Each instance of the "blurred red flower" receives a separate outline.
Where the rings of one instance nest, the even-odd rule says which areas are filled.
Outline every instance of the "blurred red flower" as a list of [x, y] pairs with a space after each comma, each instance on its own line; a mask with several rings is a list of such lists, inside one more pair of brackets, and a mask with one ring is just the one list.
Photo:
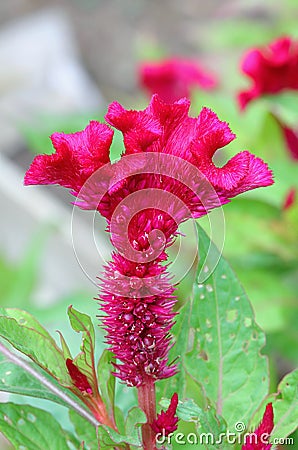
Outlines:
[[196, 62], [191, 60], [176, 58], [172, 58], [156, 62], [145, 62], [140, 65], [139, 70], [139, 81], [141, 86], [147, 90], [149, 94], [158, 94], [164, 102], [171, 103], [184, 97], [190, 98], [192, 88], [198, 87], [204, 90], [213, 89], [218, 83], [215, 77], [207, 72]]
[[[247, 52], [242, 61], [241, 66], [242, 72], [250, 78], [253, 83], [250, 89], [239, 92], [238, 97], [238, 102], [241, 110], [244, 110], [251, 101], [267, 94], [277, 94], [282, 91], [287, 90], [298, 90], [298, 41], [294, 41], [289, 37], [282, 37], [262, 49], [252, 49]], [[294, 129], [290, 128], [286, 125], [278, 117], [278, 121], [284, 136], [285, 141], [292, 159], [298, 160], [298, 128]]]
[[275, 94], [283, 90], [288, 89], [298, 90], [298, 41], [294, 41], [289, 37], [282, 37], [262, 49], [252, 49], [247, 52], [242, 61], [241, 66], [242, 72], [250, 78], [253, 83], [250, 89], [242, 91], [238, 94], [238, 100], [241, 109], [245, 109], [248, 103], [253, 100], [266, 94]]

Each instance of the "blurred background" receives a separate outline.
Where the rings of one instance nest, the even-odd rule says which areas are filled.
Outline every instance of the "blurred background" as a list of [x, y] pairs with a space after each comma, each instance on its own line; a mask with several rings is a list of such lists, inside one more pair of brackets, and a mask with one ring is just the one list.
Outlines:
[[[298, 319], [297, 286], [298, 271], [297, 250], [298, 213], [296, 200], [289, 209], [283, 207], [287, 194], [297, 187], [297, 163], [291, 157], [272, 113], [271, 103], [258, 101], [240, 116], [236, 98], [237, 92], [249, 84], [239, 69], [242, 54], [251, 47], [264, 45], [283, 34], [298, 38], [298, 6], [296, 0], [273, 1], [215, 0], [206, 1], [194, 0], [67, 0], [11, 0], [0, 2], [0, 195], [1, 202], [0, 263], [0, 305], [23, 308], [34, 314], [50, 330], [61, 329], [67, 337], [66, 309], [69, 304], [96, 317], [98, 306], [92, 299], [98, 294], [94, 282], [111, 250], [101, 220], [93, 227], [94, 214], [76, 212], [72, 221], [72, 197], [57, 187], [23, 187], [23, 176], [35, 154], [51, 152], [49, 135], [56, 131], [72, 132], [84, 128], [91, 119], [102, 120], [108, 104], [114, 100], [136, 109], [145, 107], [149, 97], [139, 84], [138, 67], [141, 62], [177, 56], [195, 59], [219, 80], [218, 88], [212, 92], [194, 89], [192, 93], [192, 112], [197, 115], [203, 105], [213, 108], [221, 119], [229, 122], [238, 139], [230, 145], [225, 158], [246, 148], [266, 160], [275, 173], [276, 184], [272, 187], [242, 195], [224, 208], [226, 223], [226, 236], [224, 252], [245, 287], [255, 309], [257, 321], [267, 334], [266, 352], [270, 355], [272, 392], [282, 376], [297, 366]], [[192, 279], [190, 274], [179, 290], [179, 300], [186, 301], [190, 293]], [[291, 122], [298, 120], [298, 105], [291, 107]], [[285, 117], [290, 117], [287, 104], [283, 110]], [[117, 138], [114, 151], [120, 153]]]

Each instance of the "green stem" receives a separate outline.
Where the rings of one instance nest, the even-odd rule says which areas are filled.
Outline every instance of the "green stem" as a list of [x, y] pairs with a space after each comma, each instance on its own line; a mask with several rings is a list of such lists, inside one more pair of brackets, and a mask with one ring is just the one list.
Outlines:
[[138, 389], [138, 399], [140, 408], [144, 411], [147, 417], [147, 423], [142, 426], [143, 450], [156, 450], [155, 435], [151, 425], [156, 418], [156, 406], [155, 385], [153, 379], [148, 379], [147, 383], [141, 385]]

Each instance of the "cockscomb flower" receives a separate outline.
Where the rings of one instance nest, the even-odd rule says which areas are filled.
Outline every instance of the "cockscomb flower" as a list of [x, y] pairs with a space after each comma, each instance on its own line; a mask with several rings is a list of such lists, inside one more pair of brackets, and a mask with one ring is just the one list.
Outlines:
[[274, 427], [274, 415], [273, 410], [272, 403], [268, 403], [266, 407], [261, 423], [253, 433], [246, 435], [245, 442], [243, 446], [242, 445], [242, 450], [270, 450], [272, 446], [269, 442], [270, 435]]
[[75, 203], [82, 208], [98, 210], [107, 220], [108, 227], [115, 250], [101, 277], [101, 308], [105, 314], [102, 320], [107, 334], [106, 340], [118, 360], [115, 366], [115, 374], [129, 385], [140, 387], [175, 374], [176, 367], [168, 363], [168, 353], [171, 346], [170, 330], [173, 324], [174, 289], [164, 262], [167, 258], [166, 248], [172, 244], [181, 222], [191, 217], [199, 217], [226, 203], [233, 197], [248, 190], [272, 184], [272, 173], [264, 162], [247, 151], [240, 152], [221, 167], [216, 166], [212, 159], [218, 149], [230, 143], [235, 137], [227, 123], [220, 121], [216, 114], [204, 107], [197, 118], [188, 117], [190, 103], [186, 98], [171, 104], [164, 104], [156, 94], [144, 111], [125, 110], [117, 101], [110, 105], [106, 117], [106, 122], [123, 132], [124, 151], [120, 160], [113, 164], [109, 163], [109, 149], [114, 131], [107, 125], [92, 121], [85, 130], [72, 134], [55, 133], [51, 138], [56, 151], [53, 155], [42, 155], [35, 158], [25, 177], [25, 184], [59, 184], [70, 189], [77, 198]]
[[183, 97], [190, 98], [192, 88], [199, 88], [205, 90], [209, 90], [216, 87], [217, 81], [215, 77], [203, 69], [199, 63], [193, 60], [178, 58], [170, 58], [159, 61], [143, 62], [139, 67], [138, 73], [139, 77], [139, 82], [142, 87], [147, 90], [150, 95], [158, 94], [163, 101], [171, 103], [178, 100]]
[[177, 393], [174, 393], [171, 400], [169, 407], [166, 411], [162, 411], [158, 414], [157, 419], [153, 422], [152, 427], [156, 434], [160, 433], [164, 436], [168, 436], [171, 432], [172, 433], [177, 429], [178, 417], [176, 416], [176, 412], [178, 404], [178, 397]]
[[[298, 90], [298, 42], [288, 37], [282, 37], [267, 46], [263, 48], [250, 50], [244, 57], [241, 66], [243, 73], [249, 77], [253, 83], [250, 89], [242, 91], [238, 95], [238, 100], [240, 109], [244, 110], [251, 101], [268, 94], [273, 95], [286, 90]], [[285, 142], [289, 151], [290, 157], [294, 160], [298, 160], [298, 131], [283, 123], [280, 117], [276, 117], [284, 137]]]
[[241, 109], [244, 109], [250, 101], [266, 94], [275, 94], [286, 89], [298, 90], [298, 41], [294, 41], [289, 37], [281, 37], [266, 47], [251, 49], [244, 57], [241, 66], [243, 73], [249, 77], [253, 83], [251, 88], [239, 93], [238, 98]]

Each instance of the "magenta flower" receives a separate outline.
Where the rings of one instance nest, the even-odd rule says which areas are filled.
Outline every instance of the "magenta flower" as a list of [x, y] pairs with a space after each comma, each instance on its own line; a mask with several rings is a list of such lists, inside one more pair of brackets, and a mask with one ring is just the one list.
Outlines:
[[[240, 109], [244, 110], [251, 101], [259, 98], [267, 94], [277, 94], [282, 91], [287, 90], [298, 90], [298, 41], [294, 41], [289, 37], [282, 37], [273, 42], [269, 46], [262, 49], [251, 49], [245, 56], [242, 62], [241, 68], [244, 74], [251, 78], [253, 83], [250, 89], [242, 91], [238, 94], [238, 100]], [[283, 133], [286, 144], [292, 159], [298, 160], [298, 130], [290, 128], [277, 119]]]
[[139, 70], [139, 81], [141, 86], [147, 90], [150, 95], [158, 94], [163, 101], [171, 103], [178, 100], [183, 97], [190, 98], [191, 90], [196, 87], [205, 90], [213, 89], [217, 85], [217, 81], [215, 77], [204, 70], [196, 61], [178, 58], [171, 58], [156, 62], [145, 62], [140, 65]]
[[294, 41], [289, 37], [282, 37], [262, 49], [251, 49], [244, 57], [241, 66], [243, 73], [249, 77], [253, 83], [251, 88], [239, 93], [238, 98], [241, 110], [245, 108], [249, 102], [266, 94], [275, 94], [286, 89], [298, 90], [298, 41]]
[[291, 157], [294, 160], [298, 160], [298, 128], [296, 129], [289, 128], [289, 127], [280, 123], [281, 128], [284, 136], [285, 141], [289, 150]]
[[246, 436], [245, 440], [245, 444], [242, 446], [242, 450], [270, 450], [272, 446], [269, 442], [269, 438], [272, 431], [274, 427], [274, 415], [273, 410], [272, 403], [268, 403], [266, 407], [262, 420], [260, 424], [254, 432]]
[[174, 432], [177, 428], [178, 418], [176, 415], [176, 411], [178, 404], [178, 397], [177, 393], [174, 393], [171, 400], [170, 404], [167, 410], [162, 412], [158, 414], [157, 419], [153, 422], [152, 427], [156, 434], [160, 433], [164, 436], [168, 436], [169, 434]]
[[66, 364], [68, 372], [71, 378], [74, 385], [77, 389], [84, 394], [87, 394], [92, 395], [93, 391], [91, 386], [85, 374], [84, 375], [69, 357], [67, 360], [66, 358]]
[[264, 162], [247, 151], [240, 152], [220, 168], [213, 163], [212, 158], [217, 149], [225, 146], [235, 138], [227, 123], [220, 121], [214, 112], [204, 107], [197, 119], [188, 116], [189, 102], [185, 99], [169, 105], [164, 103], [155, 95], [145, 111], [128, 111], [115, 102], [110, 105], [106, 118], [107, 122], [123, 132], [125, 151], [120, 161], [114, 164], [107, 164], [113, 132], [107, 125], [91, 122], [84, 131], [68, 135], [55, 133], [52, 138], [56, 154], [36, 156], [25, 177], [25, 184], [59, 184], [68, 188], [77, 196], [76, 204], [83, 208], [98, 210], [107, 220], [112, 242], [116, 249], [101, 278], [101, 295], [104, 327], [107, 333], [107, 341], [118, 360], [115, 366], [116, 375], [129, 385], [138, 386], [174, 375], [177, 367], [168, 363], [168, 353], [171, 343], [169, 332], [173, 324], [174, 289], [170, 281], [166, 266], [161, 263], [167, 259], [166, 250], [176, 236], [179, 224], [190, 217], [200, 217], [212, 209], [228, 202], [230, 198], [248, 190], [272, 184], [272, 174]]
[[[127, 384], [138, 388], [139, 405], [146, 413], [148, 421], [142, 428], [144, 449], [154, 448], [155, 431], [164, 428], [169, 431], [175, 429], [177, 422], [175, 415], [178, 399], [174, 393], [169, 409], [156, 418], [154, 385], [157, 380], [173, 376], [178, 368], [167, 359], [172, 343], [170, 332], [175, 314], [172, 309], [175, 303], [174, 288], [166, 263], [167, 249], [175, 240], [180, 223], [192, 217], [197, 218], [226, 203], [235, 196], [246, 191], [273, 183], [272, 174], [264, 162], [247, 151], [239, 152], [222, 167], [217, 167], [212, 159], [216, 151], [235, 139], [227, 123], [220, 121], [216, 114], [204, 107], [197, 118], [188, 117], [190, 103], [186, 99], [170, 104], [164, 104], [158, 96], [153, 96], [149, 106], [143, 111], [126, 110], [119, 104], [115, 102], [110, 105], [106, 117], [106, 122], [123, 132], [124, 152], [120, 160], [113, 164], [109, 163], [109, 150], [113, 134], [109, 125], [92, 122], [83, 131], [68, 135], [58, 132], [51, 137], [56, 151], [53, 155], [40, 155], [35, 158], [25, 176], [25, 184], [58, 184], [70, 189], [72, 194], [76, 196], [75, 204], [84, 209], [96, 210], [106, 218], [112, 242], [115, 249], [100, 278], [102, 321], [106, 334], [106, 340], [117, 359], [114, 374]], [[90, 388], [72, 362], [68, 362], [68, 370], [75, 386], [81, 391], [89, 394]]]
[[295, 204], [296, 200], [296, 188], [291, 188], [287, 193], [284, 200], [282, 207], [282, 210], [285, 211], [289, 209]]

